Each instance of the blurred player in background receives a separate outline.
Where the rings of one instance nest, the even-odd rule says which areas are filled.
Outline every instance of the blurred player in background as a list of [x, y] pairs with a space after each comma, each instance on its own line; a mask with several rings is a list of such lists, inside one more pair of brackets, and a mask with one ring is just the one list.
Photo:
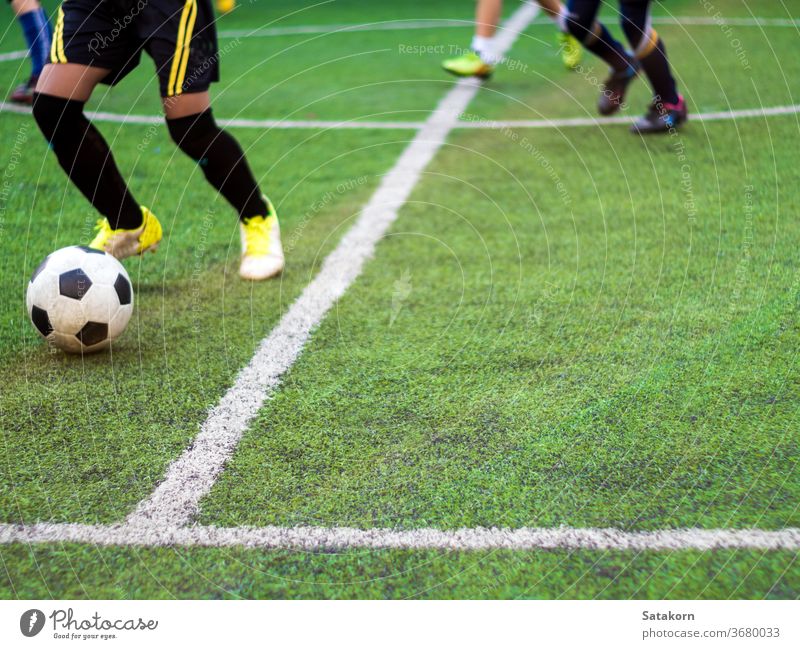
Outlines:
[[[561, 50], [568, 67], [578, 66], [580, 57], [572, 51], [578, 43], [610, 65], [610, 73], [603, 86], [598, 103], [598, 110], [602, 116], [614, 114], [624, 105], [626, 92], [630, 84], [641, 70], [645, 73], [653, 90], [654, 97], [645, 115], [637, 120], [631, 127], [632, 132], [642, 134], [665, 133], [679, 126], [689, 118], [685, 101], [678, 91], [667, 57], [664, 43], [652, 26], [649, 13], [651, 0], [619, 0], [621, 26], [633, 51], [626, 50], [597, 18], [601, 0], [567, 0], [566, 8], [556, 0], [538, 1], [550, 16], [558, 20], [562, 32], [571, 37], [570, 43]], [[502, 9], [502, 0], [477, 0], [476, 33], [471, 46], [471, 52], [444, 62], [443, 67], [450, 73], [460, 76], [490, 77], [499, 59], [493, 48], [493, 39]]]
[[285, 263], [275, 208], [261, 192], [238, 142], [215, 123], [210, 104], [209, 85], [218, 79], [218, 51], [211, 0], [151, 0], [143, 6], [136, 0], [67, 0], [59, 9], [49, 64], [45, 66], [37, 84], [33, 102], [33, 116], [69, 178], [102, 216], [90, 247], [105, 250], [120, 259], [156, 249], [162, 237], [162, 227], [154, 214], [135, 200], [120, 173], [105, 139], [84, 114], [84, 105], [98, 83], [114, 85], [138, 65], [143, 50], [155, 63], [167, 129], [175, 144], [198, 164], [209, 183], [226, 198], [239, 215], [242, 250], [240, 276], [250, 280], [266, 279], [280, 273]]
[[14, 103], [32, 104], [33, 95], [36, 84], [43, 68], [47, 62], [51, 46], [51, 39], [52, 31], [46, 13], [37, 0], [8, 0], [22, 29], [31, 61], [31, 73], [28, 80], [14, 89], [8, 99]]
[[[501, 60], [494, 48], [494, 37], [502, 14], [503, 0], [478, 0], [476, 8], [475, 33], [470, 47], [470, 51], [462, 55], [444, 61], [442, 65], [445, 70], [457, 76], [474, 76], [487, 79], [493, 72], [495, 67]], [[573, 69], [579, 65], [582, 54], [580, 45], [574, 37], [562, 31], [557, 34], [563, 62], [567, 68]], [[538, 4], [554, 21], [558, 21], [564, 8], [559, 0], [537, 0]]]
[[688, 116], [685, 100], [677, 91], [677, 85], [671, 71], [663, 41], [652, 26], [649, 12], [651, 0], [619, 0], [621, 26], [632, 49], [628, 51], [612, 37], [607, 28], [596, 19], [601, 0], [567, 0], [567, 12], [561, 15], [562, 28], [580, 41], [584, 47], [610, 65], [610, 75], [605, 82], [598, 103], [598, 110], [603, 115], [609, 115], [618, 111], [623, 105], [628, 86], [641, 69], [650, 81], [654, 96], [646, 114], [635, 122], [630, 129], [635, 133], [643, 134], [668, 132], [687, 120]]

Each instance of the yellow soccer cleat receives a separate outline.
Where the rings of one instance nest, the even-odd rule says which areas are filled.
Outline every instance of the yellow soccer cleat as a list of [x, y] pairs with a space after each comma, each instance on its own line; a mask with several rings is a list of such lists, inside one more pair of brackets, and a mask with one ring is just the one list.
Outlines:
[[561, 57], [564, 64], [568, 69], [574, 70], [580, 65], [582, 58], [582, 48], [580, 42], [570, 34], [559, 32], [557, 35], [557, 41], [561, 53]]
[[217, 8], [220, 13], [229, 13], [235, 8], [236, 4], [236, 0], [217, 0], [216, 4]]
[[486, 79], [490, 77], [494, 70], [494, 66], [485, 63], [477, 53], [473, 52], [469, 52], [463, 55], [443, 61], [442, 66], [444, 70], [456, 76], [463, 77], [470, 77], [472, 76]]
[[252, 280], [263, 280], [277, 275], [284, 269], [285, 261], [281, 241], [278, 219], [274, 208], [269, 200], [265, 198], [269, 213], [265, 216], [256, 216], [245, 219], [240, 222], [240, 230], [242, 253], [240, 268], [240, 275], [243, 279]]
[[112, 229], [106, 218], [99, 220], [96, 227], [97, 233], [88, 247], [106, 251], [121, 260], [134, 255], [140, 255], [149, 250], [154, 252], [162, 238], [162, 226], [156, 217], [147, 207], [141, 206], [143, 222], [139, 228], [127, 230], [123, 229]]

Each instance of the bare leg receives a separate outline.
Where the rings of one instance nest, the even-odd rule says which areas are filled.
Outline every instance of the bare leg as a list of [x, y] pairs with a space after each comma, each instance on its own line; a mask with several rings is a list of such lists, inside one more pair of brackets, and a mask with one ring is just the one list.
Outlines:
[[[476, 25], [475, 36], [472, 43], [471, 49], [479, 53], [484, 61], [490, 64], [496, 62], [496, 58], [491, 40], [495, 35], [503, 9], [503, 0], [478, 0], [476, 8]], [[537, 0], [539, 4], [552, 20], [557, 21], [563, 7], [559, 0]]]
[[11, 4], [13, 12], [17, 16], [39, 9], [41, 5], [37, 0], [12, 0]]
[[484, 64], [491, 66], [499, 62], [494, 49], [493, 40], [502, 11], [502, 0], [478, 0], [476, 7], [475, 32], [470, 46], [471, 50], [479, 55]]
[[210, 102], [209, 91], [203, 92], [189, 93], [162, 98], [162, 105], [166, 119], [175, 119], [201, 113], [210, 108]]
[[72, 63], [64, 64], [49, 64], [45, 66], [39, 79], [36, 88], [37, 93], [49, 95], [75, 101], [86, 102], [90, 97], [97, 84], [109, 73], [109, 69], [91, 67]]
[[559, 0], [537, 0], [538, 3], [544, 11], [549, 17], [555, 21], [557, 19], [563, 8], [563, 6]]
[[490, 38], [494, 36], [501, 16], [503, 4], [503, 0], [478, 0], [476, 8], [476, 36], [486, 38]]

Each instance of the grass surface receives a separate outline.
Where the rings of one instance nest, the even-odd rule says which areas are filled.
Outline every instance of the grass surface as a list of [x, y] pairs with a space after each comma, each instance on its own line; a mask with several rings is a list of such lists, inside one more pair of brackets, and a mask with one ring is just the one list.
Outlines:
[[[200, 522], [212, 525], [347, 525], [359, 527], [614, 526], [635, 530], [689, 527], [800, 527], [798, 468], [798, 254], [797, 115], [690, 124], [679, 135], [642, 141], [619, 127], [503, 131], [456, 130], [432, 164], [364, 273], [321, 325], [274, 397], [256, 419], [218, 483], [201, 504]], [[163, 127], [100, 124], [137, 198], [163, 219], [167, 237], [157, 256], [125, 262], [137, 290], [135, 318], [113, 353], [79, 359], [48, 353], [25, 318], [24, 291], [29, 274], [50, 250], [88, 239], [96, 216], [65, 178], [28, 116], [2, 114], [0, 171], [11, 190], [0, 196], [0, 361], [4, 378], [0, 401], [0, 522], [115, 522], [147, 496], [265, 336], [317, 270], [413, 134], [409, 131], [234, 130], [280, 213], [289, 266], [280, 280], [253, 286], [237, 280], [238, 232], [233, 213], [171, 144]], [[147, 549], [0, 545], [1, 597], [761, 597], [796, 598], [800, 593], [796, 552], [357, 552], [330, 554], [201, 549]], [[423, 120], [453, 83], [436, 69], [442, 54], [408, 55], [407, 46], [466, 45], [471, 29], [457, 28], [221, 39], [223, 80], [214, 90], [216, 113], [222, 117]], [[800, 64], [788, 55], [798, 36], [793, 28], [733, 27], [747, 56], [747, 68], [719, 26], [659, 25], [692, 111], [798, 104], [793, 88]], [[584, 72], [566, 73], [557, 58], [552, 27], [538, 20], [517, 43], [509, 61], [467, 109], [475, 118], [522, 119], [591, 115], [603, 67], [586, 58]], [[469, 7], [453, 0], [395, 5], [340, 0], [311, 9], [298, 2], [247, 5], [219, 23], [222, 30], [428, 18], [469, 18]], [[156, 115], [157, 93], [148, 63], [118, 86], [96, 93], [93, 109]], [[732, 2], [720, 7], [727, 16], [799, 17], [797, 3]], [[25, 61], [0, 63], [0, 87], [8, 89], [24, 74]], [[21, 48], [19, 33], [5, 13], [1, 51]], [[671, 2], [658, 12], [705, 16], [694, 2]], [[647, 102], [646, 84], [636, 83], [628, 112]]]

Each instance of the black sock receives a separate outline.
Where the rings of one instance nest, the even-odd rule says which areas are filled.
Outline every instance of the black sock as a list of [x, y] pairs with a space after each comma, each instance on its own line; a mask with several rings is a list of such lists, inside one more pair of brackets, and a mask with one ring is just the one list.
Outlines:
[[630, 58], [622, 44], [613, 37], [603, 23], [598, 23], [600, 34], [584, 47], [605, 61], [612, 68], [617, 71], [621, 71], [627, 68], [630, 64]]
[[656, 95], [665, 103], [676, 104], [679, 99], [675, 80], [671, 73], [663, 42], [659, 37], [654, 48], [648, 55], [640, 59], [641, 66], [647, 76]]
[[630, 58], [625, 49], [610, 33], [605, 26], [596, 19], [600, 5], [599, 0], [567, 0], [566, 9], [561, 15], [559, 21], [561, 28], [569, 33], [582, 43], [586, 49], [602, 59], [615, 70], [620, 71], [625, 70], [630, 64]]
[[88, 121], [83, 113], [84, 102], [65, 99], [45, 94], [34, 93], [33, 114], [38, 126], [50, 144], [61, 166], [75, 185], [99, 212], [107, 218], [112, 228], [135, 229], [143, 222], [141, 209], [130, 193], [117, 167], [110, 149], [99, 131]]
[[199, 164], [206, 178], [228, 201], [236, 210], [242, 219], [254, 216], [266, 216], [268, 208], [239, 144], [231, 135], [217, 126], [210, 109], [201, 113], [180, 118], [166, 120], [170, 135], [180, 148]]
[[679, 99], [675, 81], [671, 72], [665, 49], [664, 43], [652, 27], [649, 17], [649, 0], [623, 0], [620, 4], [623, 30], [653, 89], [654, 93], [662, 102], [675, 104]]

